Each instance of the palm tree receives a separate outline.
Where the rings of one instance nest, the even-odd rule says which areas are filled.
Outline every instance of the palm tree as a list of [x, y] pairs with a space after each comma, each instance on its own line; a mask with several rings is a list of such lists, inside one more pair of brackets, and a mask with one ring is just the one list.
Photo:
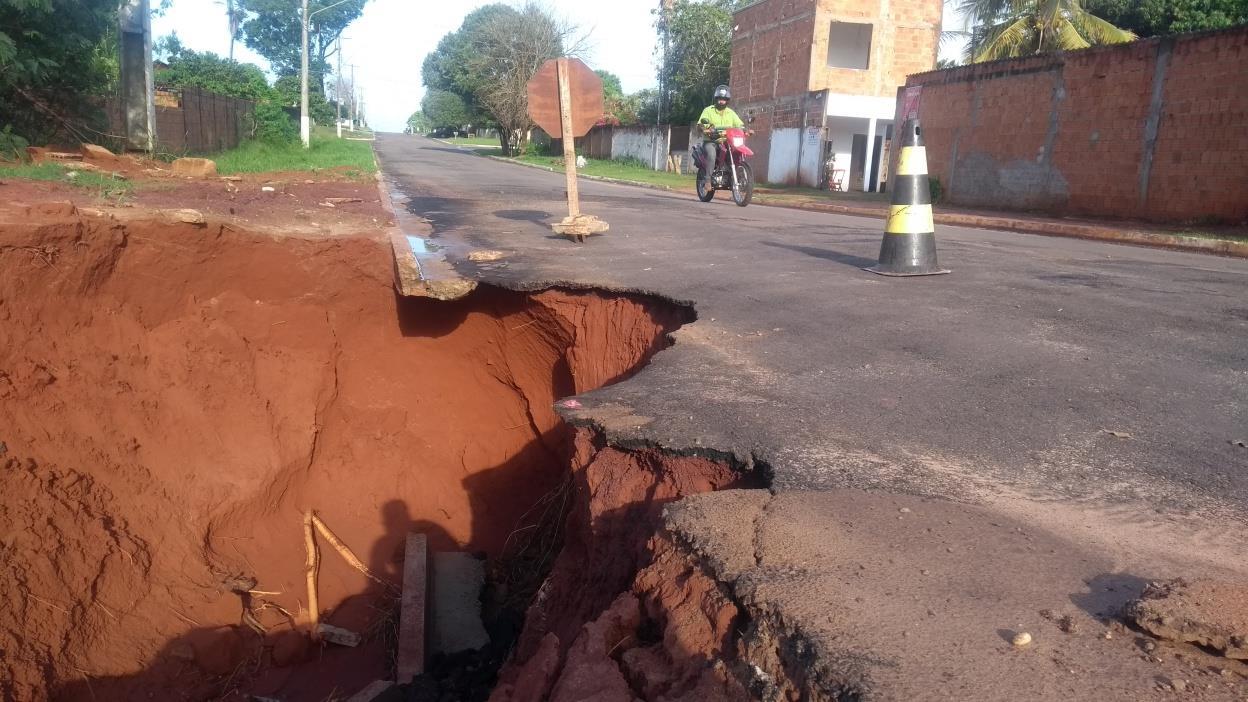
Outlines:
[[1078, 0], [964, 0], [959, 8], [974, 28], [966, 52], [968, 62], [979, 62], [1037, 54], [1050, 51], [1082, 49], [1090, 46], [1128, 42], [1137, 38], [1134, 33], [1117, 27], [1085, 10]]
[[229, 60], [234, 60], [235, 43], [241, 31], [241, 25], [244, 18], [244, 12], [240, 5], [239, 0], [217, 0], [218, 5], [224, 4], [229, 24], [230, 37]]

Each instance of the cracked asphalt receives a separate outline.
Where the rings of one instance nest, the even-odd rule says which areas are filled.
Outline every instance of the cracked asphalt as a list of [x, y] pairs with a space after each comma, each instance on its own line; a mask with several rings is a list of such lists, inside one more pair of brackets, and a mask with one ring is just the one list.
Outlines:
[[[500, 162], [417, 136], [379, 135], [376, 147], [386, 179], [399, 198], [402, 229], [429, 228], [461, 275], [517, 290], [564, 286], [645, 292], [694, 306], [698, 319], [675, 333], [675, 344], [635, 378], [580, 397], [586, 409], [564, 413], [572, 421], [596, 423], [619, 445], [658, 445], [673, 451], [717, 456], [764, 471], [774, 492], [849, 488], [942, 498], [991, 507], [1108, 553], [1121, 562], [1178, 568], [1243, 569], [1248, 548], [1237, 535], [1248, 522], [1248, 450], [1235, 443], [1248, 439], [1248, 261], [1111, 244], [938, 225], [939, 260], [953, 275], [910, 279], [879, 278], [860, 269], [874, 263], [883, 231], [879, 220], [758, 206], [739, 208], [722, 199], [704, 205], [691, 196], [583, 180], [583, 210], [610, 222], [611, 231], [581, 246], [551, 233], [547, 224], [565, 214], [563, 176]], [[482, 247], [506, 253], [500, 261], [472, 263], [466, 253]]]

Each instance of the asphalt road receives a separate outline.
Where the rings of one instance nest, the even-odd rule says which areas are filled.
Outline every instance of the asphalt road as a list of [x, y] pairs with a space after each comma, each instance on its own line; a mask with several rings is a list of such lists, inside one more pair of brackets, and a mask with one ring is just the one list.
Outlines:
[[[609, 221], [612, 231], [581, 246], [551, 233], [547, 224], [564, 214], [563, 176], [494, 161], [419, 136], [379, 135], [376, 147], [386, 176], [406, 209], [400, 227], [423, 217], [462, 274], [518, 290], [564, 285], [647, 292], [694, 305], [699, 319], [676, 333], [676, 344], [635, 378], [581, 398], [612, 441], [726, 456], [767, 473], [774, 491], [851, 487], [944, 497], [999, 507], [1070, 537], [1111, 546], [1121, 557], [1216, 564], [1246, 555], [1241, 535], [1248, 513], [1248, 449], [1234, 443], [1248, 440], [1248, 261], [1041, 236], [938, 226], [939, 260], [953, 275], [908, 279], [881, 278], [859, 270], [873, 263], [883, 234], [880, 220], [757, 206], [738, 208], [724, 198], [703, 205], [690, 195], [582, 181], [583, 210]], [[462, 257], [469, 247], [504, 250], [504, 261], [478, 265]]]

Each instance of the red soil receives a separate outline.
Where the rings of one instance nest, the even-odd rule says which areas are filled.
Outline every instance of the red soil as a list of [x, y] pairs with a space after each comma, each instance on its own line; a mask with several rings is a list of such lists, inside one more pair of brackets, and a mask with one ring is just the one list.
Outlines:
[[[0, 561], [0, 699], [199, 699], [243, 691], [295, 701], [355, 690], [387, 672], [379, 640], [357, 649], [308, 649], [300, 514], [313, 509], [373, 569], [396, 579], [396, 551], [409, 529], [425, 530], [434, 549], [468, 549], [497, 556], [524, 513], [562, 480], [571, 457], [569, 431], [551, 410], [555, 399], [620, 380], [663, 346], [665, 333], [686, 320], [680, 309], [631, 296], [555, 291], [526, 294], [483, 288], [457, 304], [395, 297], [389, 255], [382, 238], [278, 239], [224, 228], [78, 217], [53, 208], [43, 215], [9, 210], [0, 216]], [[628, 507], [643, 486], [661, 498], [731, 483], [726, 470], [705, 461], [698, 476], [661, 475], [651, 459], [599, 451], [587, 473], [592, 508], [574, 519], [587, 520], [594, 544], [575, 543], [616, 590], [574, 602], [561, 632], [567, 638], [624, 588], [646, 555], [627, 551], [618, 565], [601, 543], [625, 535], [632, 550], [657, 513]], [[328, 622], [362, 630], [381, 618], [372, 608], [378, 590], [323, 544], [319, 599]], [[269, 634], [262, 638], [240, 624], [246, 599]], [[552, 581], [557, 592], [574, 581], [565, 566]], [[583, 439], [577, 452], [583, 473], [590, 455]], [[315, 653], [316, 666], [275, 668], [299, 663]]]
[[662, 506], [688, 494], [745, 486], [745, 477], [725, 465], [704, 458], [671, 456], [655, 450], [625, 451], [603, 445], [595, 434], [583, 429], [577, 435], [573, 464], [577, 492], [567, 528], [567, 543], [543, 589], [527, 614], [525, 631], [510, 663], [504, 670], [490, 702], [520, 702], [594, 700], [629, 702], [634, 699], [740, 700], [749, 699], [725, 668], [711, 664], [732, 652], [730, 638], [737, 609], [716, 582], [687, 561], [659, 531]]

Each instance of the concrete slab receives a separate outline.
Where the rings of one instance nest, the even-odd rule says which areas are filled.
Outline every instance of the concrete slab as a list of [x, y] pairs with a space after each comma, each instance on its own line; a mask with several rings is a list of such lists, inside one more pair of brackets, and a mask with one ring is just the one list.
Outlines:
[[455, 653], [468, 650], [478, 650], [490, 642], [482, 620], [481, 593], [485, 583], [485, 563], [471, 554], [456, 552], [432, 553], [430, 648], [433, 653]]

